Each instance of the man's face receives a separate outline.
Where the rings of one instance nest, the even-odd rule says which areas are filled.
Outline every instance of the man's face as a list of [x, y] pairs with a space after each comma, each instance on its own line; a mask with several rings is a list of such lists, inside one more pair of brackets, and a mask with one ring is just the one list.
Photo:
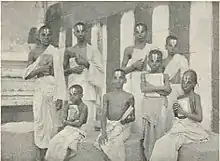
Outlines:
[[140, 41], [145, 41], [147, 34], [147, 32], [144, 26], [143, 25], [139, 25], [135, 27], [135, 29], [134, 34], [136, 38]]
[[195, 79], [192, 73], [190, 72], [186, 72], [183, 76], [182, 78], [181, 85], [184, 92], [190, 92], [195, 86]]
[[168, 52], [168, 54], [173, 55], [177, 52], [177, 40], [175, 39], [171, 39], [167, 42], [166, 47], [166, 48]]
[[74, 30], [74, 34], [77, 38], [78, 39], [82, 41], [85, 39], [85, 31], [86, 33], [85, 29], [85, 25], [80, 24], [80, 25], [75, 26]]
[[113, 77], [112, 83], [115, 88], [120, 89], [122, 88], [124, 83], [126, 83], [126, 79], [124, 73], [121, 71], [115, 71]]
[[71, 88], [69, 92], [70, 96], [70, 100], [73, 104], [77, 104], [75, 103], [78, 102], [82, 97], [82, 93], [80, 91], [75, 88]]
[[41, 43], [42, 44], [46, 46], [48, 46], [50, 44], [51, 38], [52, 35], [51, 30], [48, 29], [48, 28], [44, 28], [40, 30], [39, 35], [39, 39]]
[[157, 71], [160, 67], [162, 63], [162, 56], [157, 53], [153, 53], [149, 55], [148, 64], [150, 67], [152, 71]]

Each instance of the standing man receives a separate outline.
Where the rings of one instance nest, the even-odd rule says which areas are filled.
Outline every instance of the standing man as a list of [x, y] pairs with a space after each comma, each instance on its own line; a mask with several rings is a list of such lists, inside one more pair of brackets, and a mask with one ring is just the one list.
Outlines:
[[85, 23], [79, 22], [74, 25], [74, 34], [77, 39], [77, 44], [74, 46], [66, 49], [64, 56], [64, 71], [68, 87], [72, 86], [74, 84], [79, 84], [84, 88], [84, 93], [83, 100], [88, 107], [88, 122], [86, 125], [86, 130], [91, 130], [91, 127], [100, 127], [100, 123], [96, 122], [96, 109], [101, 107], [102, 89], [104, 85], [104, 74], [103, 61], [102, 56], [98, 49], [94, 48], [93, 46], [88, 44], [86, 39], [87, 29]]
[[34, 97], [33, 103], [34, 125], [34, 138], [35, 144], [39, 149], [40, 154], [37, 158], [37, 160], [43, 161], [47, 149], [49, 144], [49, 142], [52, 138], [58, 131], [60, 124], [59, 120], [60, 116], [60, 108], [62, 107], [62, 103], [66, 100], [67, 96], [66, 95], [66, 88], [64, 76], [63, 63], [60, 55], [57, 48], [56, 48], [50, 44], [51, 40], [51, 30], [46, 26], [42, 26], [38, 32], [38, 36], [39, 42], [34, 49], [30, 50], [28, 61], [28, 65], [25, 71], [24, 75], [24, 79], [30, 79], [36, 77], [36, 81]]
[[136, 113], [136, 119], [133, 125], [132, 130], [132, 131], [139, 132], [141, 135], [142, 123], [142, 116], [141, 107], [142, 95], [140, 87], [141, 80], [140, 79], [141, 71], [143, 70], [145, 57], [147, 58], [147, 54], [148, 55], [151, 48], [151, 45], [146, 42], [147, 31], [147, 27], [144, 23], [139, 23], [135, 25], [134, 31], [134, 35], [136, 39], [135, 44], [126, 48], [125, 47], [124, 55], [121, 67], [128, 74], [127, 78], [127, 82], [125, 85], [125, 91], [129, 92], [133, 94], [135, 99]]
[[183, 90], [181, 88], [181, 84], [180, 86], [181, 79], [185, 71], [186, 71], [189, 69], [189, 65], [187, 59], [186, 60], [185, 56], [181, 55], [177, 52], [178, 42], [178, 41], [177, 37], [173, 36], [168, 36], [166, 39], [166, 43], [165, 47], [168, 53], [168, 55], [166, 59], [164, 59], [164, 65], [165, 69], [164, 73], [169, 75], [170, 81], [171, 86], [172, 90], [171, 94], [168, 97], [168, 106], [167, 113], [166, 130], [169, 131], [172, 125], [172, 122], [174, 118], [172, 107], [175, 100], [177, 100], [177, 97], [183, 94]]

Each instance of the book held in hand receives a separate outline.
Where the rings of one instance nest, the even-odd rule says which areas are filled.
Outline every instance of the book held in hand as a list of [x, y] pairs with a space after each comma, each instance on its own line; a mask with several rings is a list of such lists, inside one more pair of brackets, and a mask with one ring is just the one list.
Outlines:
[[[187, 97], [188, 98], [184, 98], [178, 99], [178, 103], [182, 108], [185, 112], [190, 112], [190, 107], [189, 98]], [[184, 116], [178, 113], [178, 115], [179, 117]]]
[[119, 120], [124, 120], [125, 119], [133, 112], [134, 108], [130, 106], [123, 115], [121, 119]]
[[163, 86], [164, 84], [164, 77], [163, 73], [156, 73], [154, 74], [146, 74], [145, 77], [146, 81], [155, 86]]

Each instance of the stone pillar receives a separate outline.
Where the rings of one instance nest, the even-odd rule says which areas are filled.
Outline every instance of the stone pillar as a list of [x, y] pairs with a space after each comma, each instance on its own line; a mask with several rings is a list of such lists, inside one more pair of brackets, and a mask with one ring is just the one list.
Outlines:
[[[169, 20], [170, 26], [169, 25], [170, 31], [170, 35], [172, 35], [177, 36], [179, 40], [178, 51], [181, 53], [188, 53], [189, 51], [189, 46], [190, 48], [189, 41], [190, 38], [189, 33], [190, 23], [192, 19], [190, 19], [190, 2], [184, 1], [186, 2], [170, 2], [169, 6], [170, 18], [170, 22]], [[186, 56], [189, 60], [189, 54], [186, 54]]]
[[145, 23], [146, 24], [148, 29], [147, 32], [147, 43], [152, 43], [152, 19], [153, 9], [154, 5], [153, 2], [144, 2], [142, 3], [136, 7], [135, 12], [134, 10], [135, 20], [135, 24], [139, 22]]
[[104, 65], [104, 72], [105, 76], [104, 85], [103, 94], [106, 93], [107, 89], [107, 83], [106, 85], [107, 79], [106, 80], [107, 76], [107, 67], [106, 69], [107, 65], [107, 27], [108, 26], [104, 25], [102, 27], [102, 46], [103, 44], [102, 48], [102, 52]]
[[98, 46], [98, 25], [96, 24], [92, 27], [91, 32], [91, 42], [92, 46], [94, 46], [97, 50]]
[[212, 130], [217, 133], [219, 133], [219, 74], [220, 70], [219, 65], [219, 27], [219, 2], [212, 2], [213, 10], [213, 41], [212, 60], [212, 103], [213, 107], [212, 112]]
[[211, 91], [212, 93], [211, 85], [212, 53], [213, 46], [212, 45], [213, 30], [212, 21], [212, 3], [210, 2], [191, 2], [190, 25], [190, 52], [196, 52], [190, 55], [190, 65], [192, 69], [193, 69], [197, 72], [198, 76], [198, 85], [196, 89], [196, 92], [200, 94], [201, 98], [201, 102], [203, 109], [203, 120], [202, 124], [206, 129], [210, 129], [211, 127], [211, 120], [212, 102], [212, 98]]
[[77, 39], [75, 35], [74, 34], [74, 28], [72, 28], [72, 46], [76, 45], [77, 43]]
[[153, 11], [152, 22], [152, 44], [157, 47], [163, 52], [164, 58], [167, 57], [167, 53], [165, 47], [166, 38], [169, 34], [169, 6], [167, 5], [158, 5], [160, 6], [156, 6]]
[[65, 48], [66, 44], [65, 45], [66, 39], [66, 30], [63, 28], [60, 29], [59, 40], [59, 48]]
[[107, 91], [108, 93], [111, 89], [111, 86], [112, 74], [114, 70], [115, 69], [120, 67], [120, 31], [121, 15], [119, 14], [115, 14], [117, 15], [113, 15], [107, 18], [107, 68], [107, 73], [106, 77], [107, 81]]
[[122, 63], [124, 52], [125, 48], [129, 46], [134, 45], [134, 34], [133, 36], [135, 22], [134, 15], [134, 13], [132, 9], [131, 11], [125, 12], [122, 17], [121, 19], [120, 34], [120, 62]]

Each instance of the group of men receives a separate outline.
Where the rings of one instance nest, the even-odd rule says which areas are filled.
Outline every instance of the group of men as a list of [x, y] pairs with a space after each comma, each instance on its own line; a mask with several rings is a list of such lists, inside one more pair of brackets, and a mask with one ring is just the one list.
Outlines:
[[[113, 161], [120, 160], [124, 160], [125, 151], [122, 145], [124, 140], [128, 138], [131, 126], [133, 132], [141, 133], [142, 129], [142, 93], [140, 89], [141, 79], [141, 72], [149, 67], [145, 65], [149, 54], [152, 49], [152, 45], [146, 43], [147, 27], [144, 23], [137, 23], [134, 29], [134, 35], [136, 39], [135, 44], [125, 49], [121, 69], [116, 69], [113, 74], [112, 85], [113, 91], [104, 95], [102, 100], [102, 91], [104, 84], [104, 73], [103, 60], [100, 51], [87, 43], [86, 38], [87, 27], [84, 23], [80, 22], [74, 26], [74, 34], [78, 40], [75, 46], [67, 48], [63, 54], [56, 48], [50, 44], [52, 32], [48, 26], [42, 26], [38, 31], [37, 39], [39, 43], [29, 52], [28, 65], [24, 74], [24, 79], [31, 79], [37, 76], [33, 103], [35, 144], [39, 149], [39, 160], [44, 160], [46, 155], [47, 161], [56, 159], [61, 161], [76, 154], [69, 154], [67, 150], [77, 150], [76, 146], [84, 136], [84, 132], [88, 132], [92, 130], [96, 123], [96, 109], [102, 106], [100, 101], [103, 101], [101, 124], [101, 133], [97, 140], [100, 149], [105, 153], [107, 158]], [[164, 73], [168, 75], [172, 90], [168, 97], [168, 113], [166, 124], [167, 132], [171, 127], [174, 116], [172, 110], [173, 103], [182, 92], [180, 82], [182, 74], [189, 69], [187, 58], [177, 52], [178, 44], [178, 39], [174, 36], [168, 36], [165, 43], [165, 46], [169, 56], [163, 60]], [[55, 149], [56, 140], [62, 140], [61, 144], [65, 142], [68, 137], [69, 144], [61, 145]], [[75, 119], [68, 119], [71, 114], [70, 109], [76, 106], [78, 107], [75, 111]], [[73, 132], [75, 136], [75, 140], [71, 140]], [[63, 154], [61, 149], [66, 149]], [[113, 147], [119, 148], [115, 151]], [[61, 153], [59, 157], [56, 152]], [[125, 83], [125, 89], [122, 88]], [[75, 128], [66, 128], [71, 126]], [[50, 156], [55, 155], [55, 157]]]

